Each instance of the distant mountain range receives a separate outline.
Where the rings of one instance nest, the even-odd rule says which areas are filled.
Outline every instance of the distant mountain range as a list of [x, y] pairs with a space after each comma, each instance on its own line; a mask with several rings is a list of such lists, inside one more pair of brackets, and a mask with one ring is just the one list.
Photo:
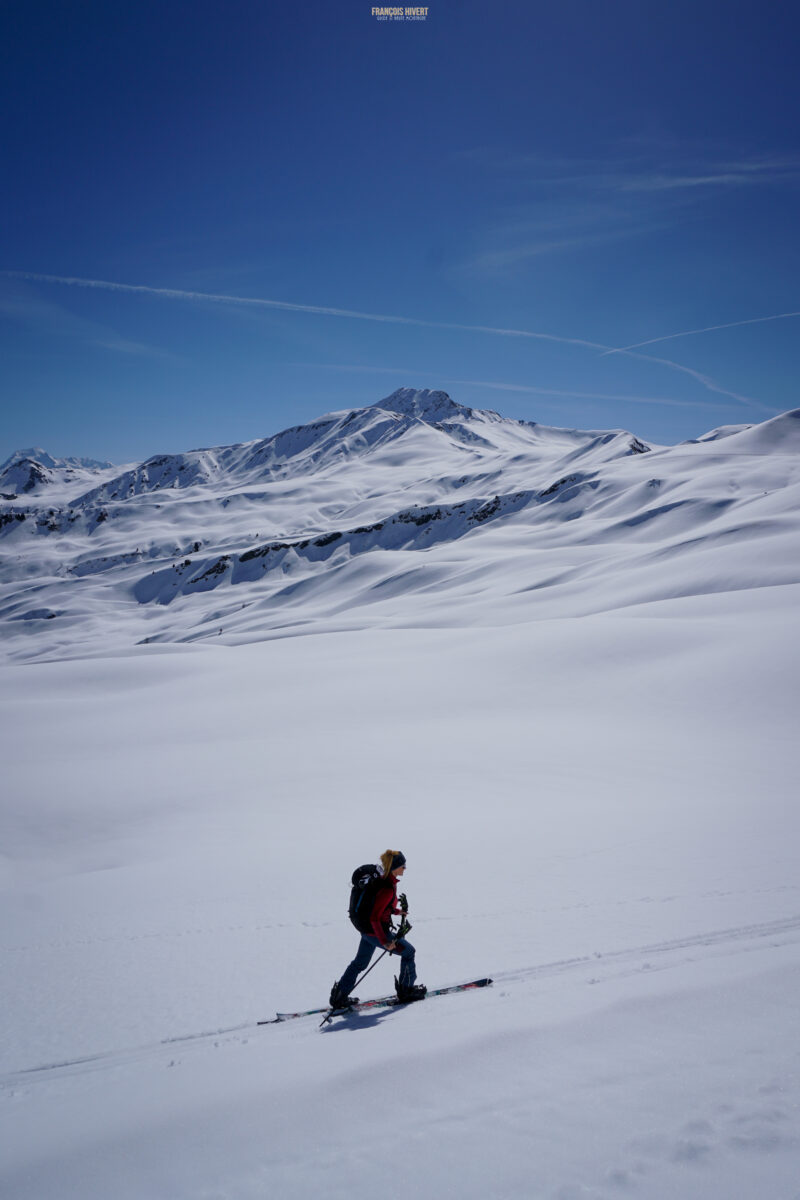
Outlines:
[[98, 473], [112, 469], [113, 465], [109, 462], [100, 462], [87, 458], [54, 458], [41, 448], [36, 447], [16, 451], [0, 467], [0, 491], [6, 500], [18, 494], [26, 495], [50, 487], [55, 484], [69, 484], [79, 486]]
[[237, 642], [319, 629], [411, 624], [510, 622], [601, 611], [701, 593], [794, 583], [800, 579], [800, 409], [754, 426], [727, 426], [675, 447], [651, 446], [626, 431], [581, 431], [548, 427], [461, 405], [443, 391], [400, 389], [370, 407], [338, 411], [262, 440], [157, 457], [123, 469], [85, 459], [55, 459], [39, 449], [18, 451], [0, 469], [0, 624], [10, 656], [39, 659], [140, 643], [202, 640], [211, 636]]

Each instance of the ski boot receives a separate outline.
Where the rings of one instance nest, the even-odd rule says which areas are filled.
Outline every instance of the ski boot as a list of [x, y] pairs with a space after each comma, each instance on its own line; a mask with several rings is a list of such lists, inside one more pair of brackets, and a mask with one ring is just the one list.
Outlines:
[[395, 986], [398, 1003], [404, 1004], [424, 999], [428, 989], [423, 985], [414, 984], [410, 985], [402, 985], [395, 976]]
[[345, 1010], [353, 1007], [358, 1004], [358, 997], [353, 996], [349, 996], [341, 991], [337, 980], [334, 984], [330, 993], [329, 1002], [331, 1009], [340, 1010]]

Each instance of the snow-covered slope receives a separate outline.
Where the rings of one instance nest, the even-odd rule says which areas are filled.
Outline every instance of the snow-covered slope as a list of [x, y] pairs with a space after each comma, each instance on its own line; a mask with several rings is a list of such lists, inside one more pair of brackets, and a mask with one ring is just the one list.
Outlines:
[[9, 654], [18, 658], [93, 652], [94, 645], [196, 640], [210, 636], [247, 641], [302, 628], [491, 623], [600, 611], [679, 596], [796, 582], [800, 568], [798, 506], [800, 478], [800, 409], [756, 426], [729, 427], [676, 447], [650, 447], [626, 431], [570, 431], [513, 420], [460, 405], [443, 392], [401, 389], [371, 407], [339, 412], [260, 441], [154, 458], [118, 473], [105, 471], [100, 481], [57, 502], [50, 486], [35, 503], [5, 501], [0, 510], [0, 620]]
[[[797, 681], [800, 668], [799, 412], [750, 427], [727, 427], [677, 447], [647, 447], [629, 433], [551, 429], [465, 408], [443, 394], [402, 389], [374, 406], [337, 413], [262, 441], [168, 457], [33, 489], [0, 511], [0, 624], [8, 658], [0, 672], [0, 954], [3, 964], [0, 1010], [0, 1194], [16, 1199], [339, 1200], [386, 1188], [417, 1200], [613, 1200], [797, 1200], [800, 1165], [797, 991], [800, 980], [800, 889], [797, 878]], [[276, 1011], [321, 1005], [357, 946], [346, 916], [350, 871], [390, 846], [403, 849], [419, 975], [430, 987], [491, 974], [487, 990], [340, 1019], [320, 1032], [317, 1018], [260, 1027]], [[383, 960], [358, 991], [367, 998], [390, 991], [395, 960]]]
[[[800, 982], [800, 898], [796, 864], [797, 586], [700, 597], [606, 615], [484, 628], [394, 629], [287, 638], [263, 644], [144, 647], [91, 660], [8, 666], [0, 675], [3, 776], [0, 949], [5, 966], [0, 1024], [0, 1108], [4, 1133], [0, 1193], [16, 1200], [85, 1200], [88, 1196], [305, 1200], [358, 1195], [373, 1171], [415, 1199], [606, 1200], [629, 1194], [645, 1200], [792, 1200], [800, 1175], [797, 989]], [[420, 978], [430, 986], [491, 974], [491, 989], [341, 1020], [320, 1032], [317, 1019], [258, 1028], [275, 1011], [320, 1006], [356, 948], [346, 911], [351, 869], [391, 846], [403, 849]], [[362, 998], [392, 988], [393, 962], [384, 959], [358, 989]]]

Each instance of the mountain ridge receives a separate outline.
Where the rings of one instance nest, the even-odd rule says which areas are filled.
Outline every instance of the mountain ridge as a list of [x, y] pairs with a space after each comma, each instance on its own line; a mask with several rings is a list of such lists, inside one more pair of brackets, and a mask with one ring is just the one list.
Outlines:
[[[800, 581], [797, 513], [800, 486], [800, 409], [753, 426], [731, 427], [674, 447], [651, 446], [625, 430], [563, 430], [461, 405], [443, 391], [401, 388], [369, 406], [337, 411], [263, 439], [166, 455], [94, 475], [94, 487], [70, 496], [63, 478], [0, 504], [0, 622], [14, 657], [71, 654], [98, 637], [93, 621], [118, 643], [193, 641], [216, 635], [245, 640], [356, 621], [437, 622], [445, 611], [466, 622], [534, 620], [696, 593]], [[759, 562], [747, 568], [757, 543]]]

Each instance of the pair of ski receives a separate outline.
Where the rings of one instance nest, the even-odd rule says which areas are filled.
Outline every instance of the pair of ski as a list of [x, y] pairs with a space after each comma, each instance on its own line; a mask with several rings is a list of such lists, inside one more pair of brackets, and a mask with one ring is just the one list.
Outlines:
[[[326, 1024], [336, 1016], [382, 1008], [401, 1006], [405, 1003], [393, 995], [365, 1001], [343, 1008], [317, 1008], [300, 1012], [278, 1013], [275, 1018], [259, 1021], [257, 1025], [263, 1025], [282, 1022], [303, 1017], [323, 1015], [321, 1026]], [[425, 999], [437, 996], [467, 991], [488, 986], [493, 982], [489, 977], [427, 991]]]

